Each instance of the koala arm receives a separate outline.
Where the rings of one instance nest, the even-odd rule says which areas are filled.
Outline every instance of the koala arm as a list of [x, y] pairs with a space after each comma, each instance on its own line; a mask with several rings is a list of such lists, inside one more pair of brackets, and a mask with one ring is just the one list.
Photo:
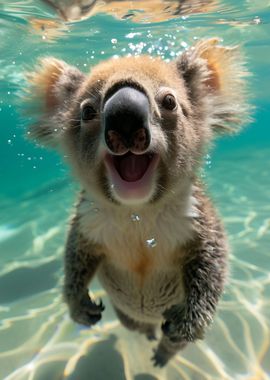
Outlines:
[[192, 258], [184, 265], [184, 281], [186, 293], [186, 299], [184, 305], [175, 305], [164, 312], [165, 322], [162, 327], [164, 334], [174, 341], [180, 341], [192, 342], [203, 337], [205, 328], [212, 322], [212, 318], [215, 312], [218, 301], [222, 293], [225, 281], [226, 265], [226, 259], [227, 255], [223, 246], [219, 244], [218, 240], [200, 240], [192, 249]]
[[93, 325], [101, 319], [101, 312], [105, 309], [101, 301], [97, 305], [90, 297], [88, 291], [88, 285], [95, 273], [103, 257], [98, 251], [96, 245], [88, 242], [79, 231], [78, 224], [78, 219], [76, 216], [72, 223], [69, 233], [66, 246], [64, 263], [65, 265], [65, 272], [63, 294], [64, 292], [64, 299], [68, 305], [71, 318], [77, 322], [84, 325], [89, 326]]
[[187, 251], [187, 258], [183, 268], [184, 282], [186, 295], [185, 302], [181, 304], [174, 305], [165, 311], [164, 316], [165, 321], [162, 326], [163, 335], [153, 358], [155, 365], [163, 366], [178, 350], [184, 348], [188, 343], [203, 338], [205, 330], [212, 320], [219, 299], [223, 291], [227, 273], [227, 253], [228, 249], [223, 229], [211, 206], [207, 207], [208, 215], [204, 215], [205, 211], [201, 213], [199, 218], [194, 223], [194, 227], [197, 233], [197, 238], [188, 244]]

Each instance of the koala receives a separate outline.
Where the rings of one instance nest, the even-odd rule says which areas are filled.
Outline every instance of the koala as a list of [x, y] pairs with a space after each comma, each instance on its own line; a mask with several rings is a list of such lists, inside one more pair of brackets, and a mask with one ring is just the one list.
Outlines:
[[63, 294], [72, 319], [80, 324], [91, 326], [100, 321], [104, 307], [102, 302], [96, 302], [89, 296], [88, 285], [96, 274], [107, 293], [119, 319], [126, 328], [145, 334], [150, 339], [155, 339], [158, 328], [160, 337], [152, 359], [155, 366], [163, 366], [180, 350], [190, 343], [202, 338], [211, 323], [227, 279], [228, 269], [228, 244], [222, 224], [201, 180], [200, 171], [206, 151], [216, 135], [238, 131], [248, 117], [247, 91], [245, 85], [247, 72], [237, 47], [223, 47], [217, 38], [200, 41], [170, 62], [150, 56], [124, 57], [101, 62], [86, 74], [62, 61], [54, 58], [42, 58], [34, 72], [28, 74], [30, 109], [35, 121], [29, 130], [30, 135], [42, 144], [57, 148], [65, 155], [81, 185], [81, 191], [71, 223], [65, 249]]

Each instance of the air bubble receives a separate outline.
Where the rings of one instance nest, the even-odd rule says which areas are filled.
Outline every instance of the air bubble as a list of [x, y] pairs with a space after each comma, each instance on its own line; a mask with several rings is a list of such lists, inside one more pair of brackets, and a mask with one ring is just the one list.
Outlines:
[[93, 208], [93, 210], [96, 214], [97, 213], [100, 211], [99, 208]]
[[116, 38], [112, 38], [114, 39], [111, 39], [111, 43], [114, 44], [116, 44], [118, 42]]
[[133, 213], [132, 215], [131, 213], [131, 219], [133, 222], [137, 222], [140, 221], [140, 216], [137, 214]]
[[206, 156], [206, 164], [210, 169], [211, 167], [211, 163], [212, 165], [211, 158], [211, 157], [208, 153]]
[[140, 36], [142, 34], [138, 32], [132, 32], [128, 34], [124, 37], [132, 39], [133, 38], [136, 36]]
[[258, 25], [261, 24], [262, 20], [261, 22], [261, 19], [257, 16], [252, 20], [254, 24]]
[[133, 43], [129, 43], [128, 46], [130, 49], [130, 50], [134, 51], [136, 48], [134, 44]]
[[156, 239], [154, 238], [150, 238], [152, 239], [148, 239], [147, 238], [146, 243], [149, 248], [155, 248], [157, 245]]

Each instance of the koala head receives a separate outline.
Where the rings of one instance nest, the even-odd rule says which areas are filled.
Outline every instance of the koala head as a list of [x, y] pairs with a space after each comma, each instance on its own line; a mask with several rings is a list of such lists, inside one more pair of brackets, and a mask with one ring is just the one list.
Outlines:
[[46, 58], [41, 61], [35, 72], [28, 75], [30, 86], [27, 92], [31, 102], [31, 112], [35, 114], [36, 123], [30, 128], [30, 134], [43, 143], [59, 147], [68, 158], [84, 189], [104, 201], [128, 205], [139, 205], [154, 202], [176, 192], [182, 182], [192, 182], [207, 146], [216, 132], [236, 131], [246, 119], [247, 112], [246, 95], [244, 87], [246, 74], [237, 49], [220, 46], [217, 38], [200, 42], [169, 63], [159, 59], [146, 56], [112, 59], [99, 64], [93, 68], [89, 74], [84, 74], [76, 68], [54, 58]]

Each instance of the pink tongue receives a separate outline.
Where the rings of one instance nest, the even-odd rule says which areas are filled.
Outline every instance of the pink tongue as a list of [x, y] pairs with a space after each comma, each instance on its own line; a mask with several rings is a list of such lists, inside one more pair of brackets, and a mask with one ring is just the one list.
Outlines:
[[118, 171], [123, 180], [130, 182], [134, 182], [139, 180], [142, 178], [146, 171], [149, 165], [149, 158], [145, 155], [140, 155], [131, 154], [120, 157], [118, 156], [119, 161], [118, 170]]

